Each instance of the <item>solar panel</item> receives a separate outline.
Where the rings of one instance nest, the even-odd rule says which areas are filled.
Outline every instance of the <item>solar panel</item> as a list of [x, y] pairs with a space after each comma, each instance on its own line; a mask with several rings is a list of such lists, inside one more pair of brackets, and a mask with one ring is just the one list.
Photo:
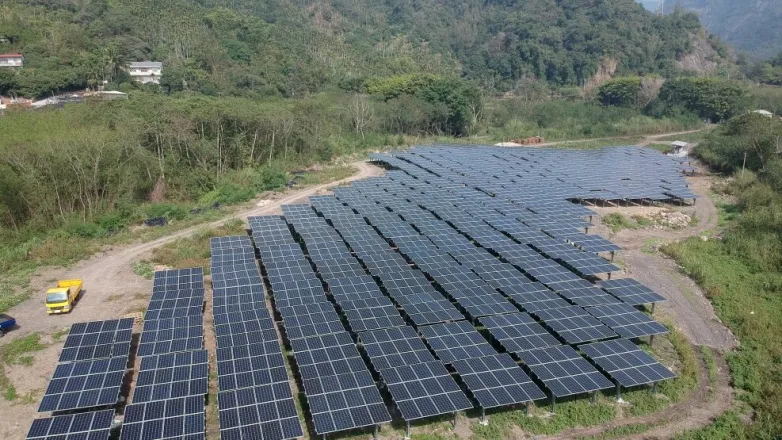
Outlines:
[[420, 331], [426, 341], [436, 354], [440, 360], [447, 364], [460, 359], [467, 359], [479, 357], [496, 355], [496, 351], [471, 324], [465, 321], [437, 324], [421, 327]]
[[529, 402], [547, 397], [508, 354], [495, 354], [476, 358], [453, 361], [453, 366], [481, 407], [486, 408], [491, 408]]
[[407, 326], [360, 333], [359, 337], [372, 363], [377, 370], [418, 363], [432, 361], [434, 358], [413, 328]]
[[120, 357], [60, 364], [56, 368], [38, 409], [39, 412], [60, 411], [111, 405], [116, 404], [120, 394], [120, 390], [127, 366], [128, 360], [127, 356]]
[[406, 325], [395, 306], [386, 298], [377, 299], [360, 300], [341, 302], [340, 306], [343, 310], [353, 332], [360, 332], [379, 329], [402, 326]]
[[667, 327], [660, 323], [651, 319], [650, 317], [629, 304], [620, 303], [610, 305], [588, 308], [587, 312], [597, 318], [603, 323], [624, 338], [635, 338], [645, 336], [668, 333]]
[[344, 328], [338, 316], [330, 303], [318, 303], [316, 304], [309, 304], [293, 307], [278, 308], [278, 312], [283, 316], [283, 322], [287, 337], [291, 340], [306, 337], [322, 334], [343, 332]]
[[132, 335], [133, 318], [127, 318], [116, 320], [96, 321], [84, 323], [77, 323], [72, 325], [60, 355], [59, 362], [67, 362], [106, 358], [129, 355]]
[[301, 437], [303, 433], [289, 383], [285, 382], [227, 391], [222, 391], [218, 394], [220, 438], [224, 440], [255, 439], [274, 439], [281, 440]]
[[283, 357], [278, 341], [272, 341], [260, 342], [244, 346], [230, 346], [217, 349], [218, 388], [222, 391], [244, 388], [275, 383], [285, 382], [289, 381]]
[[194, 289], [204, 289], [204, 284], [203, 280], [204, 274], [202, 268], [189, 268], [183, 269], [160, 271], [155, 272], [153, 283], [153, 293], [159, 291]]
[[404, 420], [409, 421], [447, 413], [451, 413], [472, 408], [473, 406], [461, 390], [450, 374], [439, 361], [425, 362], [405, 365], [384, 369], [381, 374]]
[[665, 301], [667, 299], [636, 280], [628, 278], [618, 279], [603, 281], [599, 283], [600, 287], [627, 304], [635, 306]]
[[549, 390], [556, 397], [562, 397], [610, 388], [613, 386], [610, 381], [592, 366], [587, 360], [582, 357], [572, 348], [568, 346], [555, 346], [525, 351], [518, 353], [523, 363], [529, 367], [532, 372]]
[[304, 386], [316, 434], [324, 434], [388, 422], [392, 419], [370, 373], [365, 370], [361, 372], [349, 372], [331, 376], [303, 380]]
[[676, 377], [676, 375], [630, 341], [625, 339], [615, 340], [595, 343], [579, 346], [579, 348], [603, 370], [607, 373], [622, 386], [629, 387], [657, 382]]
[[535, 315], [569, 344], [575, 344], [616, 337], [616, 334], [598, 320], [589, 314], [583, 309], [577, 306], [562, 307], [564, 308], [542, 310], [534, 312]]
[[192, 316], [191, 317], [173, 318], [145, 322], [138, 348], [138, 356], [145, 356], [170, 353], [180, 351], [186, 351], [199, 350], [203, 348], [203, 316]]
[[480, 322], [489, 332], [508, 352], [517, 353], [522, 351], [558, 345], [561, 345], [559, 341], [531, 317], [524, 313], [515, 313], [481, 318]]
[[34, 419], [26, 438], [28, 440], [104, 440], [109, 439], [110, 431], [114, 416], [114, 410], [99, 411], [76, 414], [62, 415], [48, 418]]
[[197, 395], [206, 395], [208, 391], [209, 367], [208, 353], [205, 349], [200, 351], [183, 352], [142, 358], [133, 398], [134, 403], [145, 402]]
[[121, 440], [154, 439], [166, 440], [168, 439], [201, 440], [205, 439], [205, 413], [204, 396], [192, 396], [180, 398], [128, 405], [125, 409], [121, 435]]
[[555, 286], [554, 288], [558, 294], [577, 305], [583, 307], [590, 307], [614, 304], [619, 304], [620, 302], [614, 297], [605, 293], [604, 291], [596, 287], [580, 288], [568, 290], [560, 290]]

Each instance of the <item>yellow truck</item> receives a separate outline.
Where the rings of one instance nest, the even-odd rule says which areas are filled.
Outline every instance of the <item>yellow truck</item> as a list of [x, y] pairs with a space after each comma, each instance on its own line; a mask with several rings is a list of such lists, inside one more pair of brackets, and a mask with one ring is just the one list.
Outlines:
[[57, 282], [57, 287], [50, 289], [46, 292], [46, 305], [48, 314], [54, 314], [69, 313], [72, 309], [74, 304], [80, 296], [83, 284], [81, 279], [73, 279], [71, 280], [62, 280]]

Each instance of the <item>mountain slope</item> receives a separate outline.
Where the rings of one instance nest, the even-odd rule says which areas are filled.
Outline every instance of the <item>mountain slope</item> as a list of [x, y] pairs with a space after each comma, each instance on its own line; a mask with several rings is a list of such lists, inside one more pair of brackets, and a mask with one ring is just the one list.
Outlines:
[[682, 7], [697, 13], [706, 28], [740, 50], [761, 57], [768, 58], [782, 52], [782, 1], [776, 0], [667, 0], [665, 9], [672, 10], [677, 7]]
[[187, 90], [216, 95], [268, 96], [272, 95], [295, 96], [336, 85], [351, 89], [365, 78], [416, 73], [463, 76], [492, 91], [508, 91], [531, 79], [541, 79], [554, 86], [582, 86], [607, 64], [616, 64], [616, 74], [661, 74], [669, 77], [681, 73], [676, 61], [692, 51], [692, 36], [701, 31], [697, 17], [683, 12], [656, 18], [633, 0], [164, 0], [18, 0], [2, 9], [0, 29], [7, 42], [0, 44], [0, 51], [23, 51], [27, 66], [15, 77], [0, 76], [0, 92], [39, 97], [62, 90], [83, 88], [106, 81], [115, 86], [128, 80], [121, 67], [129, 61], [151, 59], [165, 62], [163, 88], [172, 91]]

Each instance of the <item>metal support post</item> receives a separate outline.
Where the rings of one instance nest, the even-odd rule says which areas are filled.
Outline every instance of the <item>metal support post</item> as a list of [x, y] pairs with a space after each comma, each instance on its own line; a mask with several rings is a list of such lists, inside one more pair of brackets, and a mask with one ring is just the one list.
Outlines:
[[607, 275], [607, 279], [610, 280], [611, 280], [611, 272], [608, 272]]
[[457, 424], [457, 420], [458, 412], [454, 412], [453, 414], [453, 418], [452, 423], [454, 428], [455, 428]]
[[611, 253], [611, 262], [613, 262], [615, 258], [615, 253], [617, 252], [612, 250]]
[[406, 421], [406, 434], [405, 438], [406, 440], [410, 440], [411, 438], [410, 426], [410, 422], [408, 421]]
[[654, 341], [655, 337], [655, 335], [650, 335], [649, 340], [649, 345], [652, 346], [653, 346]]
[[479, 423], [484, 426], [487, 426], [488, 424], [488, 420], [486, 417], [485, 410], [486, 409], [482, 407], [481, 410], [481, 418]]
[[617, 402], [620, 403], [624, 403], [621, 396], [621, 385], [617, 383], [616, 386], [616, 390]]
[[373, 434], [373, 438], [374, 440], [378, 440], [379, 429], [379, 425], [374, 425]]
[[531, 413], [531, 402], [527, 402], [525, 406], [525, 415], [529, 417]]
[[554, 395], [552, 393], [551, 400], [551, 413], [554, 414], [555, 412], [556, 406], [555, 408], [556, 402]]
[[591, 397], [591, 402], [593, 405], [596, 404], [597, 400], [597, 391], [593, 391]]
[[654, 382], [653, 384], [652, 391], [653, 394], [657, 394], [658, 390], [658, 382]]
[[651, 315], [654, 315], [656, 306], [656, 303], [652, 303], [651, 308]]

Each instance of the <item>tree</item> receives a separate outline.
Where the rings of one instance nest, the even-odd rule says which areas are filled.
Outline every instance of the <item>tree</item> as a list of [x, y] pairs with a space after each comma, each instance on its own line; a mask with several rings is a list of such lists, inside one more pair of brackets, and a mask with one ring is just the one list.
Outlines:
[[729, 119], [747, 109], [749, 105], [749, 92], [746, 86], [735, 81], [713, 78], [678, 78], [666, 82], [660, 92], [660, 99], [671, 106], [680, 106], [694, 112], [703, 118], [716, 122]]
[[621, 77], [606, 82], [598, 88], [598, 99], [602, 104], [607, 105], [628, 107], [635, 106], [639, 101], [639, 95], [642, 83], [640, 77]]

